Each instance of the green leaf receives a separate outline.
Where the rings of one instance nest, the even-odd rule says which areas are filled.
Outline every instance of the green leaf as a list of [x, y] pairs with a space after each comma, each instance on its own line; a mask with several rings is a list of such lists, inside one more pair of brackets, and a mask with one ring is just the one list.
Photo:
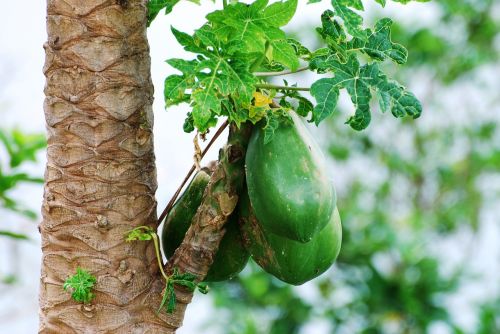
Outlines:
[[0, 236], [2, 236], [14, 239], [23, 240], [30, 240], [30, 238], [26, 235], [4, 230], [0, 230]]
[[4, 145], [10, 159], [9, 164], [11, 168], [15, 168], [27, 161], [36, 161], [36, 154], [46, 146], [46, 139], [44, 135], [36, 134], [26, 134], [17, 129], [8, 132], [0, 129], [0, 140]]
[[178, 268], [174, 268], [172, 273], [166, 281], [166, 285], [164, 290], [162, 299], [161, 303], [157, 312], [161, 311], [164, 307], [167, 313], [174, 313], [176, 305], [175, 285], [179, 285], [185, 287], [191, 291], [194, 291], [197, 287], [200, 292], [205, 294], [208, 293], [208, 288], [205, 284], [196, 282], [197, 277], [190, 273], [180, 273]]
[[385, 75], [380, 70], [377, 64], [373, 63], [360, 66], [359, 62], [353, 54], [346, 64], [341, 63], [333, 57], [324, 59], [323, 62], [316, 62], [315, 65], [320, 67], [324, 71], [328, 70], [334, 72], [334, 78], [329, 78], [321, 79], [314, 83], [311, 88], [311, 93], [316, 99], [318, 104], [313, 111], [313, 119], [317, 125], [332, 113], [337, 102], [339, 89], [345, 88], [350, 96], [355, 108], [355, 114], [346, 121], [354, 130], [361, 130], [367, 127], [371, 119], [369, 103], [372, 97], [371, 89], [377, 91], [382, 100], [381, 105], [383, 111], [390, 109], [392, 114], [396, 117], [410, 116], [416, 118], [420, 116], [422, 108], [419, 102], [412, 93], [408, 92], [404, 87], [393, 81], [389, 81]]
[[[191, 131], [195, 127], [201, 132], [205, 132], [211, 127], [216, 125], [218, 116], [227, 116], [238, 125], [248, 119], [248, 112], [243, 116], [242, 111], [250, 105], [255, 87], [255, 78], [250, 72], [248, 58], [239, 54], [244, 47], [241, 41], [223, 42], [211, 26], [206, 25], [195, 31], [194, 36], [190, 36], [177, 30], [172, 30], [179, 42], [184, 45], [186, 50], [199, 53], [197, 59], [189, 61], [174, 59], [168, 60], [169, 64], [181, 71], [184, 75], [170, 75], [165, 82], [165, 97], [167, 106], [183, 102], [191, 103], [192, 110], [185, 123], [185, 130]], [[229, 99], [236, 102], [234, 104], [237, 109], [237, 113], [232, 112], [234, 108], [221, 108]]]
[[345, 6], [354, 8], [358, 10], [364, 10], [364, 8], [363, 4], [361, 0], [334, 0]]
[[298, 100], [298, 105], [296, 110], [297, 114], [303, 117], [305, 117], [314, 110], [314, 106], [311, 101], [306, 98], [299, 95], [295, 98]]
[[184, 92], [193, 85], [194, 78], [183, 75], [171, 75], [165, 79], [164, 88], [164, 96], [167, 106], [175, 105], [180, 103], [189, 101], [190, 96]]
[[376, 23], [374, 32], [368, 29], [366, 31], [367, 39], [360, 39], [354, 38], [347, 44], [347, 49], [352, 50], [359, 50], [365, 53], [374, 59], [382, 61], [388, 58], [399, 64], [403, 64], [407, 61], [408, 53], [406, 49], [401, 45], [391, 41], [391, 30], [392, 20], [388, 18], [383, 18]]
[[265, 118], [265, 124], [263, 128], [264, 134], [264, 144], [271, 142], [274, 136], [275, 131], [284, 123], [290, 123], [293, 121], [285, 108], [281, 108], [277, 109], [269, 109]]
[[299, 61], [295, 49], [289, 44], [287, 40], [274, 40], [269, 42], [272, 48], [272, 57], [268, 60], [277, 62], [282, 64], [294, 71], [300, 66]]
[[135, 228], [128, 232], [125, 238], [126, 243], [127, 242], [136, 241], [147, 241], [152, 240], [154, 235], [155, 235], [155, 231], [151, 228], [147, 226], [140, 226]]
[[[147, 23], [148, 28], [152, 22], [157, 16], [161, 10], [165, 9], [165, 15], [169, 14], [173, 9], [173, 8], [176, 4], [180, 2], [180, 0], [149, 0], [147, 4], [148, 8]], [[201, 2], [198, 0], [189, 0], [189, 1], [198, 4]]]
[[149, 27], [153, 20], [154, 20], [161, 10], [165, 9], [165, 14], [169, 14], [172, 11], [173, 7], [181, 0], [149, 0], [147, 4], [148, 8], [148, 15], [147, 17], [148, 21], [147, 26]]
[[194, 74], [196, 72], [196, 68], [198, 65], [198, 61], [196, 60], [190, 60], [190, 61], [183, 59], [173, 58], [166, 61], [169, 65], [178, 70], [183, 74], [190, 75], [190, 74]]
[[339, 87], [338, 83], [334, 80], [328, 78], [324, 78], [317, 81], [311, 86], [311, 95], [316, 99], [317, 103], [313, 110], [312, 115], [313, 115], [312, 119], [315, 123], [317, 125], [322, 121], [333, 113], [336, 107], [338, 101], [339, 93]]
[[202, 132], [209, 128], [214, 115], [220, 115], [221, 111], [221, 102], [214, 90], [214, 82], [218, 81], [215, 76], [207, 79], [208, 85], [204, 88], [198, 90], [192, 94], [194, 105], [192, 110], [192, 114], [193, 122], [194, 126]]
[[288, 44], [292, 46], [297, 56], [302, 59], [309, 59], [311, 55], [311, 51], [304, 46], [298, 41], [294, 39], [290, 38], [287, 39]]
[[331, 2], [335, 12], [343, 21], [344, 25], [349, 33], [353, 36], [361, 39], [365, 39], [365, 35], [364, 35], [362, 27], [363, 19], [359, 14], [350, 9], [345, 5], [345, 1], [333, 0]]
[[274, 3], [268, 7], [265, 7], [266, 1], [257, 2], [249, 6], [242, 3], [236, 3], [228, 6], [224, 9], [207, 15], [207, 19], [214, 24], [214, 30], [220, 39], [230, 41], [238, 41], [243, 43], [243, 47], [238, 52], [248, 54], [256, 53], [258, 58], [264, 55], [267, 42], [271, 46], [272, 50], [266, 55], [270, 61], [275, 61], [293, 69], [298, 68], [298, 58], [292, 47], [286, 41], [286, 34], [278, 28], [284, 25], [293, 17], [296, 10], [297, 4], [297, 0], [289, 0], [287, 1]]
[[266, 22], [270, 26], [278, 27], [285, 26], [291, 20], [294, 15], [296, 11], [298, 0], [289, 0], [287, 1], [282, 1], [274, 3], [264, 9], [260, 19]]
[[191, 52], [196, 53], [207, 54], [209, 53], [207, 49], [201, 46], [200, 45], [200, 41], [196, 39], [192, 36], [186, 33], [182, 32], [178, 30], [171, 26], [171, 30], [178, 43], [183, 46], [185, 50]]
[[264, 136], [264, 144], [266, 144], [270, 142], [274, 136], [275, 131], [279, 128], [279, 120], [276, 116], [275, 118], [272, 113], [266, 117], [266, 123], [264, 127], [263, 126]]
[[389, 80], [385, 74], [380, 70], [377, 64], [368, 64], [363, 67], [362, 75], [366, 77], [369, 84], [376, 90], [383, 101], [381, 104], [382, 111], [390, 110], [393, 116], [400, 118], [401, 117], [410, 116], [417, 119], [421, 114], [422, 110], [421, 104], [417, 98], [403, 86], [395, 81]]
[[70, 290], [72, 293], [72, 298], [78, 302], [89, 303], [95, 296], [92, 292], [93, 287], [96, 282], [96, 277], [92, 275], [82, 268], [78, 267], [76, 271], [76, 274], [70, 277], [64, 282], [63, 289], [66, 291]]
[[355, 114], [347, 122], [354, 129], [361, 130], [367, 127], [371, 118], [369, 110], [369, 102], [371, 98], [369, 87], [365, 79], [360, 73], [360, 65], [356, 57], [352, 55], [346, 64], [341, 63], [333, 58], [328, 58], [322, 65], [324, 68], [334, 72], [335, 76], [333, 78], [321, 79], [320, 84], [316, 89], [317, 93], [312, 94], [317, 96], [317, 102], [321, 107], [314, 111], [314, 120], [317, 124], [326, 117], [334, 111], [328, 109], [336, 102], [335, 91], [343, 88], [347, 90], [355, 107]]

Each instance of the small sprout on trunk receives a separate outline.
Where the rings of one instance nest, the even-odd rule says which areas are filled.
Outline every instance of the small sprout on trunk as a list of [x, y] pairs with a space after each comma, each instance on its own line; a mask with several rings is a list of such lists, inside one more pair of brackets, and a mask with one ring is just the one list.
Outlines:
[[163, 292], [163, 296], [162, 301], [159, 308], [157, 312], [160, 312], [162, 308], [165, 308], [167, 313], [173, 313], [175, 309], [176, 303], [176, 297], [174, 287], [174, 285], [180, 285], [186, 287], [188, 290], [193, 291], [197, 288], [200, 292], [204, 294], [208, 293], [208, 286], [203, 283], [195, 283], [196, 276], [192, 274], [188, 273], [182, 273], [182, 275], [176, 267], [171, 275], [167, 278], [165, 288]]
[[66, 291], [70, 290], [72, 293], [71, 297], [77, 302], [81, 302], [87, 304], [91, 302], [91, 301], [95, 296], [95, 294], [91, 292], [96, 282], [96, 277], [92, 275], [88, 272], [82, 268], [78, 267], [75, 275], [69, 277], [64, 283], [63, 288]]

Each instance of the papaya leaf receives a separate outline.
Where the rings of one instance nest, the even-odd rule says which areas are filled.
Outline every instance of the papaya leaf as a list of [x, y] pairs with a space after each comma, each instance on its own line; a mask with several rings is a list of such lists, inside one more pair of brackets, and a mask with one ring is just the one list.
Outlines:
[[230, 120], [239, 124], [247, 120], [247, 117], [242, 117], [241, 113], [232, 113], [233, 108], [221, 108], [222, 104], [226, 103], [228, 99], [239, 101], [236, 105], [238, 111], [250, 105], [255, 88], [255, 78], [250, 71], [248, 59], [237, 54], [244, 48], [241, 41], [222, 41], [212, 27], [206, 24], [191, 36], [172, 28], [172, 31], [179, 42], [188, 51], [198, 54], [197, 58], [189, 61], [177, 59], [171, 59], [166, 61], [172, 66], [182, 72], [182, 75], [172, 75], [166, 78], [164, 94], [167, 106], [184, 102], [191, 103], [192, 110], [185, 123], [184, 129], [190, 131], [195, 128], [204, 133], [211, 127], [215, 125], [219, 116], [228, 116]]
[[[311, 93], [315, 98], [317, 103], [312, 112], [312, 121], [318, 124], [333, 113], [337, 103], [340, 90], [345, 89], [350, 96], [355, 109], [354, 115], [346, 121], [353, 129], [360, 130], [365, 129], [371, 121], [370, 104], [372, 92], [376, 92], [382, 113], [389, 109], [395, 117], [410, 116], [416, 118], [421, 114], [422, 108], [415, 96], [398, 83], [390, 80], [378, 67], [377, 63], [389, 59], [398, 64], [405, 64], [408, 55], [407, 51], [402, 45], [395, 43], [391, 40], [391, 30], [392, 20], [385, 18], [378, 21], [373, 29], [362, 29], [362, 39], [354, 35], [339, 12], [327, 10], [321, 16], [322, 26], [317, 30], [329, 47], [320, 49], [311, 54], [309, 68], [320, 73], [332, 73], [333, 77], [320, 79], [311, 86]], [[358, 59], [360, 53], [369, 56], [368, 64], [361, 65]], [[337, 6], [357, 7], [348, 1], [338, 1]], [[344, 29], [354, 36], [349, 39]], [[339, 16], [343, 21], [343, 25], [338, 21]]]
[[403, 64], [407, 62], [408, 52], [402, 45], [392, 42], [390, 34], [391, 34], [390, 28], [392, 24], [392, 20], [388, 18], [383, 18], [376, 23], [374, 31], [369, 29], [365, 30], [367, 36], [366, 40], [354, 38], [347, 43], [347, 49], [351, 51], [354, 50], [358, 50], [377, 60], [382, 61], [388, 58], [399, 64]]
[[338, 101], [339, 93], [339, 88], [338, 83], [334, 80], [328, 78], [324, 78], [317, 81], [311, 86], [311, 95], [316, 99], [317, 103], [312, 112], [312, 119], [315, 123], [317, 125], [326, 118], [332, 114], [335, 110]]
[[284, 26], [289, 23], [296, 11], [298, 0], [289, 0], [287, 1], [282, 1], [274, 3], [269, 6], [264, 8], [260, 19], [266, 22], [270, 26], [279, 27]]
[[362, 28], [363, 20], [362, 16], [358, 14], [351, 9], [346, 5], [346, 2], [351, 4], [355, 8], [354, 2], [355, 4], [359, 1], [346, 1], [332, 0], [331, 2], [335, 12], [343, 21], [344, 25], [351, 36], [361, 39], [365, 39], [366, 37], [364, 33]]
[[[279, 28], [287, 24], [296, 12], [298, 0], [288, 0], [274, 3], [267, 7], [268, 1], [257, 1], [250, 5], [239, 3], [228, 5], [225, 9], [217, 11], [207, 15], [207, 19], [212, 23], [219, 38], [229, 41], [241, 41], [244, 46], [244, 52], [249, 53], [255, 53], [259, 56], [266, 56], [269, 61], [274, 61], [294, 70], [299, 66], [298, 58], [292, 46], [287, 42], [285, 33]], [[271, 48], [271, 52], [266, 53], [266, 42]]]
[[148, 1], [148, 15], [147, 20], [148, 18], [147, 26], [149, 27], [153, 20], [154, 20], [161, 10], [165, 9], [165, 14], [169, 14], [172, 11], [173, 7], [181, 0], [152, 0]]
[[[156, 18], [160, 11], [165, 10], [165, 15], [169, 14], [173, 10], [174, 6], [180, 2], [180, 0], [149, 0], [147, 4], [148, 8], [147, 22], [147, 26], [149, 27], [153, 20]], [[194, 3], [198, 4], [201, 2], [198, 0], [187, 0]]]
[[153, 229], [147, 226], [139, 226], [129, 231], [126, 236], [125, 240], [126, 242], [137, 241], [147, 241], [152, 240], [155, 233]]
[[278, 108], [276, 109], [269, 109], [265, 118], [265, 124], [263, 128], [264, 134], [264, 144], [271, 142], [274, 136], [275, 132], [279, 127], [280, 125], [290, 123], [293, 121], [287, 111], [290, 108]]
[[362, 130], [366, 128], [371, 121], [370, 106], [369, 104], [372, 97], [372, 90], [377, 91], [383, 100], [381, 106], [385, 109], [390, 109], [392, 114], [396, 117], [410, 116], [416, 118], [420, 116], [422, 108], [420, 103], [413, 94], [394, 81], [390, 81], [383, 72], [381, 72], [377, 64], [373, 63], [360, 66], [359, 62], [353, 54], [345, 65], [332, 57], [327, 59], [322, 63], [315, 65], [320, 65], [323, 70], [327, 70], [334, 73], [334, 77], [321, 79], [314, 83], [311, 88], [311, 94], [315, 97], [318, 104], [313, 111], [313, 120], [317, 124], [332, 113], [337, 102], [339, 90], [343, 88], [347, 90], [355, 109], [354, 115], [348, 119], [346, 123], [356, 130]]
[[175, 311], [176, 303], [176, 296], [174, 286], [179, 285], [184, 287], [191, 291], [195, 291], [197, 289], [204, 294], [208, 293], [208, 286], [205, 284], [196, 282], [197, 277], [190, 273], [180, 273], [179, 269], [174, 267], [172, 274], [167, 278], [165, 287], [161, 303], [157, 312], [161, 311], [164, 307], [167, 313], [172, 313]]
[[410, 116], [417, 119], [421, 114], [422, 110], [421, 104], [417, 98], [403, 86], [393, 80], [389, 80], [385, 74], [380, 69], [376, 63], [363, 66], [363, 73], [371, 87], [377, 91], [382, 102], [380, 103], [382, 111], [390, 110], [393, 116], [400, 118], [401, 117]]

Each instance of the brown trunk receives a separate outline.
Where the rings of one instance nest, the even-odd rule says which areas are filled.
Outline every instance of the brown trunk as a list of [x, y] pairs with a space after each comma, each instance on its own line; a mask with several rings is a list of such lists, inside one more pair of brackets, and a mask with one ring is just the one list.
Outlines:
[[[152, 129], [152, 109], [153, 89], [150, 76], [149, 48], [146, 37], [146, 8], [144, 0], [48, 0], [46, 59], [44, 70], [47, 79], [45, 90], [46, 98], [44, 106], [47, 124], [48, 142], [46, 178], [42, 211], [43, 221], [40, 226], [43, 254], [40, 293], [40, 333], [170, 333], [181, 324], [181, 319], [175, 315], [156, 314], [163, 286], [155, 259], [153, 243], [124, 241], [124, 234], [134, 227], [142, 225], [156, 226], [156, 202], [154, 196], [156, 185]], [[77, 267], [84, 268], [97, 277], [96, 297], [89, 306], [77, 303], [61, 288], [65, 279], [75, 273]]]
[[[191, 301], [192, 292], [176, 285], [178, 302], [174, 314], [157, 313], [165, 283], [159, 274], [153, 242], [124, 242], [125, 234], [133, 228], [144, 225], [156, 227], [156, 178], [154, 161], [152, 127], [153, 118], [152, 111], [153, 88], [151, 83], [149, 49], [146, 37], [146, 0], [48, 0], [46, 59], [44, 70], [47, 79], [45, 109], [48, 137], [47, 164], [40, 231], [42, 235], [42, 269], [40, 287], [40, 333], [173, 333], [181, 326], [187, 304]], [[232, 127], [228, 145], [221, 152], [220, 162], [214, 172], [204, 199], [183, 242], [167, 267], [168, 272], [175, 267], [182, 272], [191, 272], [201, 281], [207, 272], [223, 235], [223, 226], [235, 206], [244, 176], [244, 155], [251, 128], [245, 126], [239, 131]], [[74, 274], [79, 266], [96, 276], [95, 299], [86, 305], [75, 302], [62, 287], [65, 280]]]

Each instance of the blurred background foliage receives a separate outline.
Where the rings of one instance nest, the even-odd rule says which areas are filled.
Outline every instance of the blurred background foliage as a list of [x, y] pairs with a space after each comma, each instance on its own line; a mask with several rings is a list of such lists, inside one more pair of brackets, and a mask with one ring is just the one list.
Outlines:
[[[409, 48], [409, 65], [392, 70], [404, 82], [412, 85], [424, 106], [424, 116], [419, 120], [401, 122], [377, 115], [368, 130], [356, 133], [342, 123], [342, 115], [350, 111], [341, 109], [320, 131], [333, 169], [343, 227], [343, 245], [336, 265], [324, 275], [300, 287], [291, 287], [267, 275], [255, 264], [251, 263], [237, 279], [212, 286], [218, 322], [206, 324], [217, 333], [243, 334], [348, 333], [462, 333], [491, 334], [500, 333], [500, 272], [493, 279], [493, 288], [479, 301], [470, 299], [466, 308], [454, 305], [467, 288], [477, 289], [486, 280], [492, 279], [475, 270], [473, 252], [486, 217], [500, 207], [500, 144], [498, 83], [490, 84], [491, 75], [500, 77], [500, 70], [497, 63], [500, 53], [500, 6], [492, 0], [435, 0], [428, 4], [436, 6], [439, 16], [432, 26], [405, 25], [405, 20], [395, 20], [393, 40]], [[475, 320], [465, 326], [460, 312], [465, 312]], [[469, 102], [475, 98], [471, 88], [479, 90], [480, 103]], [[418, 7], [426, 11], [427, 4]]]
[[[43, 184], [43, 178], [32, 175], [24, 170], [27, 163], [36, 161], [37, 155], [46, 145], [45, 136], [40, 134], [26, 134], [17, 129], [10, 130], [0, 129], [0, 211], [8, 211], [32, 220], [37, 219], [37, 213], [23, 205], [24, 199], [15, 198], [9, 194], [23, 183], [28, 183]], [[15, 230], [5, 228], [6, 224], [5, 215], [3, 215], [4, 219], [0, 218], [0, 240], [6, 238], [18, 240], [29, 240], [28, 236]], [[4, 273], [0, 272], [0, 283], [9, 284], [15, 283], [17, 279], [13, 273]]]

